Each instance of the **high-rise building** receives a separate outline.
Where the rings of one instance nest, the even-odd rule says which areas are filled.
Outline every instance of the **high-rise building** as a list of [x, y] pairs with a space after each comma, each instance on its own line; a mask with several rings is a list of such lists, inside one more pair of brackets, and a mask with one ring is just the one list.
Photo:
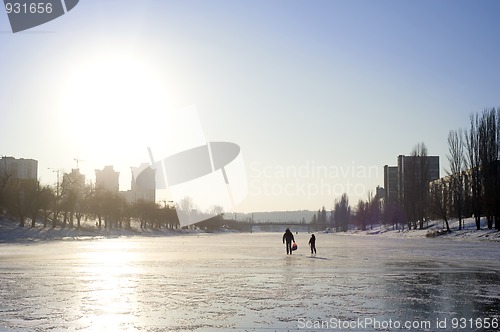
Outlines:
[[398, 155], [398, 197], [400, 202], [403, 202], [407, 195], [406, 190], [415, 190], [415, 188], [410, 188], [415, 184], [424, 182], [426, 184], [421, 187], [423, 188], [427, 188], [429, 182], [434, 180], [439, 179], [439, 156], [410, 156]]
[[101, 170], [95, 170], [96, 176], [96, 182], [95, 186], [97, 190], [103, 190], [115, 192], [118, 192], [119, 188], [119, 172], [113, 170], [113, 166], [108, 165]]
[[402, 202], [405, 196], [405, 190], [412, 186], [413, 183], [419, 183], [423, 176], [425, 177], [424, 181], [427, 186], [428, 182], [439, 179], [440, 168], [439, 167], [439, 156], [409, 156], [399, 155], [397, 159], [397, 166], [384, 165], [384, 176], [385, 202]]
[[156, 198], [156, 183], [155, 179], [156, 175], [156, 170], [151, 168], [150, 164], [142, 164], [138, 167], [131, 167], [132, 175], [131, 185], [131, 189], [126, 195], [127, 201], [133, 203], [141, 200], [148, 202], [155, 202]]
[[392, 166], [384, 165], [384, 185], [385, 193], [384, 200], [386, 203], [391, 202], [397, 202], [398, 198], [398, 166]]
[[38, 164], [38, 160], [28, 159], [17, 159], [13, 157], [2, 157], [0, 160], [0, 176], [9, 176], [14, 179], [21, 180], [37, 180]]

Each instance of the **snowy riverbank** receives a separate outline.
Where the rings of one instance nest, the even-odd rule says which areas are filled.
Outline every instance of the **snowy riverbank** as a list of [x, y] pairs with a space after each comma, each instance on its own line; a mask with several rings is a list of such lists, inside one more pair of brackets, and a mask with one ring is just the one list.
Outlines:
[[449, 224], [451, 232], [446, 233], [443, 221], [435, 221], [429, 222], [429, 226], [422, 230], [394, 229], [391, 227], [383, 226], [374, 227], [371, 229], [363, 231], [359, 230], [351, 230], [347, 232], [338, 234], [361, 236], [374, 235], [388, 237], [420, 238], [418, 237], [437, 238], [441, 238], [461, 240], [478, 241], [484, 240], [491, 241], [496, 241], [500, 242], [500, 232], [495, 229], [488, 230], [486, 217], [481, 219], [481, 230], [477, 230], [474, 218], [468, 218], [464, 220], [464, 226], [462, 230], [458, 230], [458, 220], [450, 220]]
[[[67, 240], [79, 240], [99, 238], [126, 237], [140, 236], [153, 237], [184, 235], [206, 233], [202, 230], [196, 229], [185, 230], [149, 229], [141, 229], [138, 225], [134, 225], [129, 229], [100, 229], [92, 225], [86, 224], [81, 228], [59, 227], [53, 228], [49, 226], [45, 227], [37, 223], [36, 227], [31, 227], [27, 225], [24, 227], [20, 227], [18, 221], [10, 219], [4, 216], [0, 216], [0, 243], [22, 241]], [[428, 228], [421, 230], [395, 229], [381, 225], [365, 231], [357, 230], [351, 230], [347, 232], [335, 233], [336, 235], [347, 236], [377, 236], [397, 238], [442, 238], [459, 240], [476, 241], [495, 241], [500, 242], [500, 232], [495, 229], [491, 230], [487, 229], [486, 218], [482, 218], [481, 223], [481, 230], [476, 230], [475, 222], [473, 218], [469, 218], [464, 221], [464, 229], [458, 231], [458, 221], [454, 220], [450, 221], [450, 226], [451, 232], [447, 233], [443, 231], [443, 222], [441, 221], [430, 223]], [[232, 232], [228, 230], [219, 232]]]
[[175, 230], [159, 229], [142, 229], [139, 227], [133, 227], [129, 229], [122, 229], [118, 228], [112, 229], [100, 229], [95, 226], [90, 226], [86, 223], [82, 228], [68, 227], [70, 226], [53, 228], [49, 226], [44, 227], [38, 223], [34, 228], [27, 224], [25, 227], [20, 227], [18, 221], [6, 218], [0, 216], [0, 243], [22, 241], [66, 240], [81, 240], [103, 238], [123, 237], [142, 236], [155, 237], [179, 235], [197, 234], [204, 231], [198, 230], [187, 230], [179, 229]]

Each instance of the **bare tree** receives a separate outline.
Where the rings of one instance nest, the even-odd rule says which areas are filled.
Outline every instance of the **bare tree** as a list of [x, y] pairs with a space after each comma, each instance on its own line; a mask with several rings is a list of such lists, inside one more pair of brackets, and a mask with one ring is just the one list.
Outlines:
[[497, 187], [498, 175], [497, 164], [499, 144], [498, 138], [497, 117], [497, 112], [494, 108], [492, 109], [484, 110], [481, 117], [478, 128], [479, 138], [478, 150], [480, 162], [480, 174], [483, 192], [483, 210], [487, 218], [488, 228], [492, 229], [493, 225], [493, 221], [498, 204], [496, 191]]
[[341, 198], [335, 201], [334, 206], [334, 216], [333, 216], [337, 231], [347, 231], [349, 222], [351, 218], [351, 208], [349, 204], [349, 200], [347, 195], [345, 192], [341, 197]]
[[24, 193], [25, 204], [27, 205], [28, 212], [31, 219], [31, 227], [36, 227], [36, 221], [38, 217], [43, 204], [42, 197], [42, 189], [38, 181], [33, 181], [25, 188]]
[[19, 226], [24, 228], [26, 218], [29, 214], [29, 194], [27, 199], [26, 191], [30, 191], [29, 185], [22, 184], [17, 180], [9, 182], [6, 189], [6, 206], [8, 211], [19, 220]]
[[49, 219], [50, 214], [52, 213], [51, 209], [55, 194], [54, 193], [52, 189], [48, 186], [47, 186], [42, 189], [41, 196], [41, 205], [40, 214], [43, 220], [43, 228], [47, 227], [47, 223]]
[[[318, 224], [317, 221], [317, 215], [315, 214], [314, 213], [311, 219], [311, 225], [313, 225], [313, 226], [317, 232], [318, 229], [319, 230]], [[332, 216], [334, 214], [333, 210], [332, 212]]]
[[125, 207], [125, 203], [123, 197], [119, 196], [117, 192], [107, 190], [103, 190], [101, 198], [102, 198], [101, 212], [104, 220], [105, 226], [104, 224], [105, 229], [110, 229], [122, 226], [121, 221], [124, 215]]
[[356, 213], [353, 218], [355, 223], [363, 230], [366, 230], [368, 225], [369, 225], [372, 230], [374, 224], [378, 224], [381, 220], [380, 197], [377, 195], [374, 196], [370, 190], [368, 193], [368, 197], [366, 201], [360, 199], [356, 207]]
[[[67, 200], [66, 200], [69, 193], [69, 189], [72, 183], [69, 179], [65, 179], [64, 176], [62, 182], [57, 181], [54, 199], [52, 209], [53, 215], [52, 224], [52, 228], [56, 227], [59, 216], [59, 214], [67, 208], [68, 204]], [[66, 222], [67, 217], [66, 213], [64, 221]]]
[[91, 193], [89, 199], [89, 216], [95, 218], [97, 218], [97, 226], [100, 230], [102, 227], [102, 223], [104, 211], [103, 207], [104, 197], [104, 191], [98, 188], [93, 187], [92, 189], [91, 187]]
[[478, 114], [470, 114], [470, 128], [467, 132], [466, 137], [467, 165], [470, 170], [470, 179], [469, 179], [471, 190], [471, 194], [472, 212], [474, 215], [477, 230], [481, 229], [480, 222], [480, 218], [482, 210], [481, 202], [482, 194], [482, 184], [480, 172], [481, 161], [479, 151], [480, 142], [479, 133], [479, 118]]
[[81, 220], [84, 215], [89, 212], [90, 203], [92, 198], [92, 187], [90, 186], [85, 186], [82, 193], [79, 195], [75, 205], [75, 211], [74, 209], [75, 216], [77, 223], [77, 228], [81, 228]]
[[190, 222], [196, 220], [199, 214], [199, 212], [192, 198], [188, 196], [185, 196], [176, 206], [176, 210], [180, 219], [182, 219], [190, 221]]
[[369, 222], [369, 203], [361, 199], [357, 203], [356, 207], [356, 211], [354, 216], [353, 217], [354, 223], [364, 231], [366, 228]]
[[60, 208], [63, 213], [63, 229], [68, 224], [69, 228], [73, 228], [73, 218], [78, 199], [78, 193], [72, 189], [68, 189], [62, 199], [60, 206]]
[[394, 229], [398, 229], [399, 225], [401, 225], [403, 230], [406, 223], [406, 215], [404, 211], [400, 206], [400, 205], [393, 201], [388, 201], [390, 202], [385, 202], [383, 213], [383, 219], [386, 225], [391, 225]]
[[133, 205], [132, 210], [135, 216], [140, 222], [140, 229], [147, 228], [148, 223], [153, 224], [154, 219], [156, 214], [157, 204], [153, 202], [145, 201], [140, 199]]
[[448, 139], [448, 146], [449, 154], [446, 156], [449, 162], [450, 168], [447, 172], [451, 181], [451, 191], [450, 193], [452, 201], [454, 215], [459, 219], [459, 230], [461, 230], [463, 221], [464, 189], [464, 174], [466, 160], [464, 152], [465, 134], [463, 129], [449, 131]]
[[444, 179], [440, 179], [431, 183], [430, 188], [430, 212], [432, 216], [442, 219], [445, 222], [447, 231], [450, 232], [449, 221], [448, 223], [449, 213], [449, 191], [450, 183]]
[[324, 205], [320, 211], [318, 211], [318, 221], [320, 229], [326, 229], [327, 221], [327, 214]]
[[417, 169], [418, 174], [417, 178], [418, 180], [416, 189], [417, 191], [417, 216], [419, 223], [419, 229], [423, 229], [424, 220], [426, 219], [427, 215], [428, 184], [430, 177], [429, 163], [427, 158], [428, 154], [426, 145], [422, 141], [422, 143], [417, 144], [412, 153], [416, 160], [418, 166]]
[[0, 174], [0, 208], [5, 207], [5, 204], [6, 206], [8, 200], [7, 197], [8, 196], [7, 192], [9, 180], [12, 176], [5, 171], [5, 173], [4, 174]]
[[419, 228], [422, 229], [427, 215], [428, 185], [430, 177], [429, 166], [427, 149], [424, 143], [419, 143], [413, 148], [410, 156], [405, 158], [403, 181], [404, 185], [402, 191], [402, 204], [405, 211], [408, 224], [408, 228], [417, 229], [417, 221], [419, 224]]

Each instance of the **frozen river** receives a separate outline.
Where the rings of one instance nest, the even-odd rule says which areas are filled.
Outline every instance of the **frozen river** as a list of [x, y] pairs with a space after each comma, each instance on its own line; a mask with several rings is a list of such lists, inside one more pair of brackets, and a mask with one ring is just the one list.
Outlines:
[[293, 256], [286, 256], [280, 233], [233, 234], [207, 234], [148, 238], [142, 237], [89, 240], [8, 243], [0, 244], [0, 330], [11, 331], [81, 330], [98, 331], [136, 330], [141, 331], [186, 330], [191, 331], [222, 330], [281, 330], [312, 329], [393, 330], [411, 328], [415, 330], [474, 330], [480, 324], [494, 324], [500, 317], [500, 242], [469, 242], [434, 239], [398, 239], [373, 236], [347, 236], [317, 233], [317, 257], [311, 257], [307, 245], [309, 234], [295, 234], [299, 249]]

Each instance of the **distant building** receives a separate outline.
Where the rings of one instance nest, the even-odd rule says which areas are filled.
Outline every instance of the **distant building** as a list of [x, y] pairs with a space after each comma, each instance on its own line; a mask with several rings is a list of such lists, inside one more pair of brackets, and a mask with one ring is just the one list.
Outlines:
[[405, 192], [411, 184], [408, 182], [415, 181], [419, 182], [421, 177], [425, 177], [424, 181], [430, 182], [439, 178], [440, 171], [439, 160], [439, 156], [409, 156], [399, 155], [397, 159], [397, 166], [384, 165], [384, 184], [385, 194], [384, 199], [386, 203], [393, 202], [402, 202], [405, 196]]
[[397, 202], [398, 198], [398, 166], [392, 166], [384, 165], [384, 186], [385, 192], [384, 199], [385, 203], [392, 202]]
[[[410, 156], [398, 155], [398, 191], [399, 201], [402, 202], [407, 194], [406, 191], [411, 186], [410, 182], [414, 181], [419, 184], [422, 180], [428, 183], [439, 178], [440, 171], [439, 166], [439, 156]], [[426, 177], [423, 180], [422, 177]]]
[[114, 192], [119, 192], [119, 172], [113, 170], [113, 166], [108, 165], [101, 170], [95, 170], [96, 175], [96, 179], [95, 188], [98, 190], [104, 190]]
[[378, 186], [377, 186], [375, 191], [376, 195], [378, 198], [382, 198], [385, 197], [385, 188]]
[[9, 176], [13, 179], [22, 180], [37, 180], [38, 164], [38, 160], [28, 159], [17, 159], [13, 157], [2, 157], [0, 160], [0, 176]]
[[131, 190], [122, 193], [128, 203], [134, 203], [139, 201], [154, 202], [156, 201], [156, 184], [155, 180], [156, 174], [156, 170], [151, 168], [149, 164], [142, 164], [138, 167], [131, 167], [132, 175], [131, 186]]

